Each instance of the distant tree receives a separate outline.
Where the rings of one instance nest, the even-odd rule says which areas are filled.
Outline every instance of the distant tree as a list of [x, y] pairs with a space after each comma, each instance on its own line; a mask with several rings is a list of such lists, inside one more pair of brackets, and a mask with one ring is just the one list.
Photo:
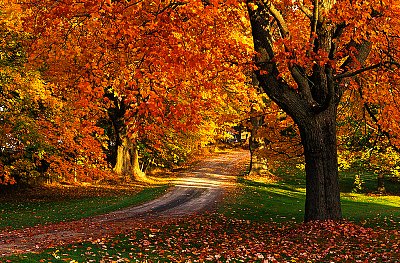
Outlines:
[[[57, 87], [43, 81], [38, 71], [29, 69], [24, 66], [27, 59], [26, 49], [23, 43], [31, 37], [22, 29], [22, 19], [24, 15], [20, 5], [13, 1], [1, 1], [0, 6], [0, 159], [0, 183], [26, 182], [31, 183], [47, 179], [57, 181], [79, 181], [96, 180], [108, 175], [101, 172], [93, 172], [97, 169], [102, 170], [107, 164], [101, 159], [101, 130], [90, 130], [85, 129], [91, 125], [81, 110], [74, 107], [66, 101], [66, 97], [61, 95], [57, 91]], [[96, 131], [97, 135], [92, 134]]]
[[[391, 90], [392, 99], [398, 97], [397, 89], [389, 83], [369, 83], [368, 78], [357, 78], [358, 89], [343, 95], [343, 101], [339, 104], [338, 125], [339, 155], [339, 164], [342, 169], [360, 169], [372, 172], [377, 175], [377, 191], [381, 192], [385, 191], [384, 181], [386, 175], [398, 178], [400, 169], [400, 150], [398, 142], [397, 124], [391, 115], [396, 115], [399, 111], [399, 105], [396, 103], [389, 103], [378, 94], [373, 98], [364, 96], [367, 93], [377, 93], [377, 85], [381, 88], [386, 85], [385, 89]], [[384, 123], [388, 121], [393, 122], [389, 125]]]

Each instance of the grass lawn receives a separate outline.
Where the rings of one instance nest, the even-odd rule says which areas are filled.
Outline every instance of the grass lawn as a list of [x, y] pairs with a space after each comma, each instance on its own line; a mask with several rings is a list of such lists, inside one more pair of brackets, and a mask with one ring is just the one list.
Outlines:
[[[303, 171], [296, 168], [278, 170], [275, 174], [283, 180], [272, 182], [258, 178], [260, 180], [249, 180], [245, 178], [239, 178], [240, 186], [240, 190], [235, 194], [235, 198], [227, 198], [220, 211], [227, 216], [252, 220], [276, 222], [283, 222], [287, 221], [302, 222], [304, 215], [305, 189], [305, 176]], [[374, 192], [376, 188], [376, 176], [366, 172], [362, 174], [363, 184], [360, 193], [353, 193], [355, 174], [354, 172], [340, 172], [340, 179], [342, 210], [344, 218], [350, 221], [372, 227], [377, 226], [390, 229], [396, 229], [400, 228], [400, 182], [390, 181], [385, 182], [389, 193], [385, 195], [379, 195]]]
[[0, 230], [9, 229], [17, 229], [42, 224], [76, 220], [83, 218], [106, 213], [130, 206], [139, 204], [155, 198], [165, 192], [166, 186], [149, 188], [137, 187], [121, 188], [99, 187], [75, 187], [71, 186], [67, 187], [39, 187], [24, 189], [18, 189], [19, 192], [14, 194], [10, 190], [0, 198]]

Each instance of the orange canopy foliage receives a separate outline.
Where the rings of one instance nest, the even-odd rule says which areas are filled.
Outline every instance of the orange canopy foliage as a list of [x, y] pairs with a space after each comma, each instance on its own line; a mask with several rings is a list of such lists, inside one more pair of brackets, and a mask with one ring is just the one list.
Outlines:
[[104, 107], [103, 96], [105, 92], [111, 92], [130, 107], [125, 115], [131, 134], [139, 131], [143, 133], [162, 134], [164, 127], [173, 127], [177, 130], [193, 129], [202, 122], [202, 112], [221, 104], [221, 100], [238, 105], [236, 101], [248, 97], [247, 92], [241, 84], [245, 79], [243, 65], [249, 61], [250, 51], [230, 27], [232, 19], [240, 18], [235, 10], [227, 6], [206, 8], [202, 1], [191, 1], [187, 3], [158, 1], [102, 1], [33, 1], [29, 1], [26, 6], [31, 12], [25, 22], [35, 40], [31, 50], [31, 57], [38, 63], [45, 63], [48, 68], [46, 72], [53, 82], [75, 94], [74, 100], [85, 105], [85, 109], [92, 111], [101, 111]]
[[[187, 136], [202, 130], [209, 130], [210, 123], [215, 126], [227, 121], [243, 118], [242, 114], [248, 110], [248, 101], [256, 96], [254, 92], [245, 82], [251, 65], [252, 49], [248, 22], [244, 15], [244, 6], [233, 6], [227, 3], [196, 1], [183, 2], [149, 1], [76, 1], [22, 1], [25, 14], [24, 27], [32, 38], [29, 42], [29, 60], [32, 67], [41, 69], [46, 80], [54, 84], [54, 93], [66, 100], [74, 107], [73, 114], [81, 121], [85, 121], [88, 132], [97, 133], [99, 123], [105, 118], [114, 118], [119, 114], [110, 116], [110, 109], [119, 111], [123, 116], [124, 129], [114, 128], [118, 136], [128, 136], [135, 146], [144, 142], [150, 150], [162, 151], [166, 144], [178, 143], [172, 134], [181, 139], [187, 137], [189, 141], [202, 136]], [[77, 130], [83, 129], [81, 124]]]
[[[78, 181], [100, 179], [106, 174], [99, 172], [94, 175], [88, 173], [88, 168], [103, 169], [106, 165], [101, 147], [101, 138], [102, 130], [95, 127], [85, 113], [66, 100], [64, 94], [59, 93], [56, 86], [43, 81], [38, 72], [26, 69], [23, 65], [26, 61], [26, 51], [22, 43], [30, 37], [22, 28], [22, 19], [25, 15], [18, 4], [13, 1], [0, 1], [0, 8], [0, 128], [0, 183], [13, 183], [17, 181], [31, 182], [39, 177], [43, 179], [70, 180], [73, 175]], [[93, 136], [94, 131], [99, 135]]]
[[[337, 100], [345, 92], [358, 91], [361, 84], [362, 94], [361, 106], [366, 102], [379, 107], [379, 117], [378, 124], [382, 130], [389, 132], [392, 136], [392, 143], [398, 144], [397, 136], [399, 127], [397, 102], [398, 98], [400, 55], [400, 29], [399, 25], [400, 1], [300, 1], [246, 1], [250, 10], [256, 11], [263, 9], [268, 14], [265, 28], [271, 35], [266, 37], [271, 43], [273, 57], [272, 62], [277, 64], [277, 77], [294, 89], [306, 99], [310, 106], [321, 104], [317, 100], [325, 97], [318, 97], [318, 90], [313, 90], [318, 83], [311, 83], [318, 69], [329, 68], [332, 72], [332, 79], [338, 87]], [[318, 35], [317, 27], [326, 28], [328, 35]], [[308, 82], [308, 88], [302, 87], [299, 91], [299, 83]], [[261, 75], [272, 73], [261, 70]], [[360, 107], [352, 105], [347, 104], [348, 107]], [[325, 42], [321, 44], [322, 38]], [[317, 99], [313, 102], [313, 97]]]

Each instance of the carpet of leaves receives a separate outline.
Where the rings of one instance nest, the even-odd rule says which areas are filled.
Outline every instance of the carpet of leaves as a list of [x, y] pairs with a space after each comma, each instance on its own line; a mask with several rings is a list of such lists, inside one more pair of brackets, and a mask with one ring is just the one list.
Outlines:
[[251, 221], [230, 218], [217, 214], [190, 217], [177, 220], [167, 220], [162, 222], [144, 223], [133, 224], [131, 229], [116, 236], [106, 236], [81, 243], [77, 243], [61, 248], [55, 248], [45, 251], [40, 262], [86, 262], [400, 262], [400, 231], [375, 228], [367, 228], [346, 221], [336, 222], [330, 221], [299, 224], [295, 223], [259, 223]]

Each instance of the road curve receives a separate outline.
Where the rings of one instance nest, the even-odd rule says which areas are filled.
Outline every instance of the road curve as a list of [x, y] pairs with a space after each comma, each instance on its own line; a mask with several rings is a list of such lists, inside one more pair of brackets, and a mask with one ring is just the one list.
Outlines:
[[180, 173], [177, 177], [172, 180], [174, 185], [163, 196], [138, 206], [127, 208], [106, 214], [71, 222], [66, 222], [6, 232], [0, 232], [0, 256], [37, 251], [53, 246], [66, 244], [79, 241], [89, 240], [111, 234], [129, 229], [134, 224], [151, 220], [162, 220], [166, 218], [181, 217], [214, 209], [221, 198], [226, 189], [235, 185], [236, 178], [244, 169], [249, 159], [248, 151], [238, 151], [216, 154], [199, 162], [190, 169]]
[[146, 216], [147, 217], [161, 217], [181, 216], [208, 210], [215, 208], [223, 193], [226, 188], [234, 186], [237, 175], [244, 169], [245, 165], [248, 161], [248, 152], [244, 151], [235, 151], [233, 152], [217, 154], [200, 162], [192, 168], [184, 172], [180, 173], [178, 177], [172, 180], [174, 186], [164, 195], [140, 206], [128, 208], [111, 213], [105, 216], [100, 216], [98, 220], [105, 222], [130, 217]]

